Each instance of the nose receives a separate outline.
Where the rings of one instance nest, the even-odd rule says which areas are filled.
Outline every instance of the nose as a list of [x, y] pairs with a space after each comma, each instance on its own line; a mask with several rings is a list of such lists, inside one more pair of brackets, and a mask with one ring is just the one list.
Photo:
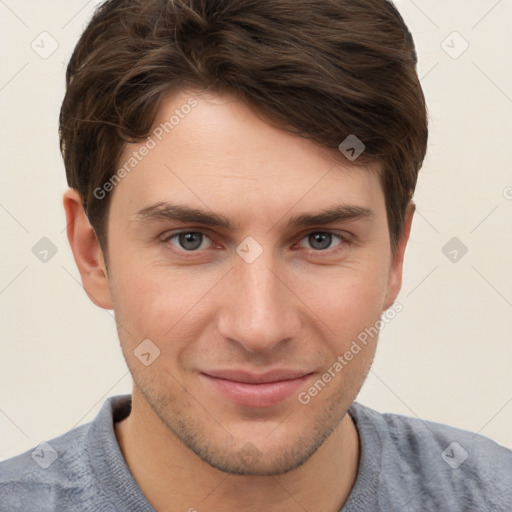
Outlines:
[[223, 337], [242, 346], [247, 352], [256, 353], [269, 352], [297, 337], [301, 328], [300, 303], [290, 289], [284, 264], [277, 264], [270, 249], [265, 249], [255, 261], [248, 262], [237, 255], [234, 256], [234, 267], [227, 277], [223, 289], [223, 304], [218, 319], [218, 328]]

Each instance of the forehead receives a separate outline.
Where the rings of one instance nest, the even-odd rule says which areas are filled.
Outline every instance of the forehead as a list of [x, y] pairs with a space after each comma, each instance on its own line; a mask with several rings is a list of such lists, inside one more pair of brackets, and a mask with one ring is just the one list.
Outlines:
[[366, 206], [378, 207], [383, 198], [379, 177], [380, 168], [377, 162], [364, 166], [352, 164], [344, 159], [337, 149], [330, 149], [286, 131], [274, 125], [245, 103], [229, 95], [200, 94], [193, 90], [176, 92], [167, 96], [162, 102], [148, 139], [140, 143], [126, 145], [118, 165], [130, 170], [113, 192], [122, 196], [122, 190], [137, 192], [136, 197], [131, 193], [133, 206], [142, 207], [159, 201], [180, 200], [209, 206], [218, 199], [224, 208], [246, 205], [256, 209], [268, 207], [271, 201], [287, 210], [300, 201], [312, 208], [325, 206], [325, 202], [338, 202], [342, 200]]

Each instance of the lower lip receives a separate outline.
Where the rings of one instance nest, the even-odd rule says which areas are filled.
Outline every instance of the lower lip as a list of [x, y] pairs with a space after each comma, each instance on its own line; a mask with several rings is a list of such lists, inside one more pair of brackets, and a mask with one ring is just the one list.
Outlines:
[[201, 374], [205, 381], [238, 406], [260, 407], [270, 407], [283, 401], [298, 392], [312, 376], [312, 373], [296, 379], [279, 381], [270, 383], [252, 384], [233, 381], [212, 377], [205, 374]]

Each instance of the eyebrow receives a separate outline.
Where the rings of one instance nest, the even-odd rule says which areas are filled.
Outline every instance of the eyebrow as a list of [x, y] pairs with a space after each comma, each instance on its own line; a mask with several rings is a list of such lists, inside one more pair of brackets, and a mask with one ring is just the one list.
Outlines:
[[365, 207], [350, 205], [338, 205], [327, 209], [326, 209], [318, 213], [306, 213], [295, 216], [289, 219], [288, 225], [296, 227], [328, 224], [336, 222], [354, 220], [369, 220], [373, 219], [375, 215], [373, 211]]
[[142, 209], [135, 213], [136, 219], [144, 222], [148, 222], [162, 220], [197, 223], [212, 226], [224, 227], [229, 229], [233, 226], [226, 217], [214, 213], [194, 208], [174, 204], [166, 202], [159, 202], [155, 204]]
[[[228, 229], [232, 229], [232, 225], [227, 217], [208, 211], [186, 206], [178, 205], [167, 202], [159, 202], [155, 204], [144, 208], [135, 213], [135, 219], [144, 222], [149, 222], [163, 220], [196, 223], [214, 227], [223, 227]], [[365, 207], [350, 205], [338, 205], [325, 209], [317, 213], [304, 213], [291, 217], [286, 225], [296, 227], [328, 224], [341, 221], [364, 220], [369, 220], [373, 219], [375, 215], [373, 211]]]

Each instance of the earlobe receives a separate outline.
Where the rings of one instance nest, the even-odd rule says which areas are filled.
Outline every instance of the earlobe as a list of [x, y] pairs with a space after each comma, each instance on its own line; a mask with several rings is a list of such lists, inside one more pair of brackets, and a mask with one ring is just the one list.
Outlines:
[[404, 231], [402, 236], [400, 239], [389, 270], [387, 290], [386, 298], [383, 311], [387, 310], [395, 301], [401, 289], [403, 269], [403, 263], [405, 251], [410, 234], [414, 214], [416, 207], [412, 200], [411, 200], [408, 205], [405, 216]]
[[70, 189], [64, 193], [63, 201], [67, 224], [67, 235], [82, 281], [84, 289], [93, 303], [105, 309], [113, 309], [106, 268], [102, 251], [95, 232], [90, 223], [84, 211], [81, 198], [76, 190]]

